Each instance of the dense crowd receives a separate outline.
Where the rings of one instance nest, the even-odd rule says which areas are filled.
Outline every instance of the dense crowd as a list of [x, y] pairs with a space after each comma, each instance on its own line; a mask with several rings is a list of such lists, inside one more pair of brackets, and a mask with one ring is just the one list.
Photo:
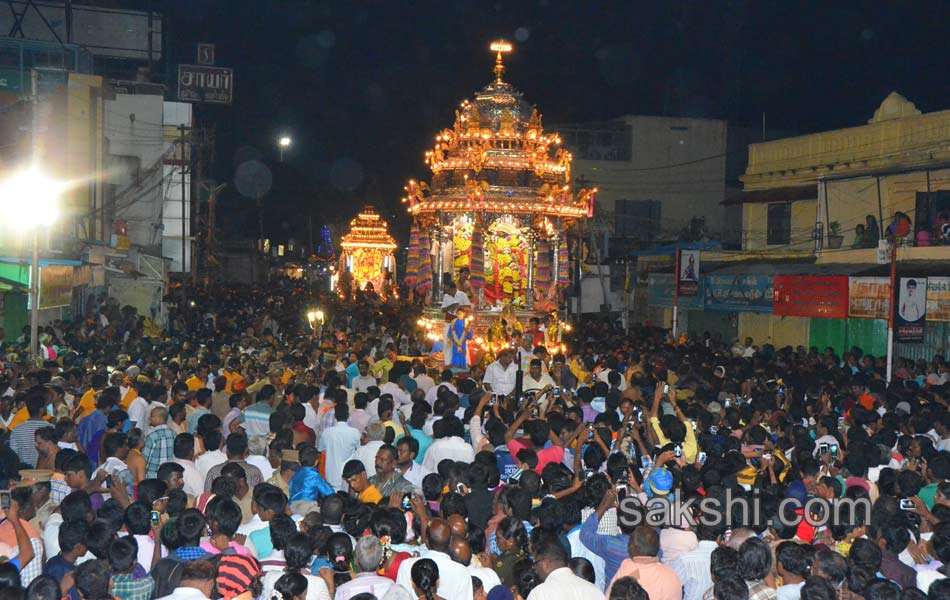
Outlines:
[[[670, 340], [663, 330], [643, 327], [625, 333], [606, 320], [577, 323], [562, 355], [547, 353], [542, 320], [511, 329], [507, 345], [486, 364], [448, 369], [415, 323], [413, 308], [368, 297], [345, 307], [298, 286], [266, 288], [172, 289], [166, 329], [107, 298], [91, 298], [83, 318], [41, 328], [42, 367], [29, 366], [23, 351], [28, 334], [6, 346], [0, 389], [0, 478], [9, 482], [0, 493], [0, 600], [302, 599], [549, 600], [822, 600], [950, 598], [950, 376], [944, 356], [925, 363], [898, 359], [893, 382], [885, 382], [883, 360], [854, 349], [778, 348], [703, 334]], [[327, 323], [309, 323], [305, 315], [315, 304], [327, 309]]]

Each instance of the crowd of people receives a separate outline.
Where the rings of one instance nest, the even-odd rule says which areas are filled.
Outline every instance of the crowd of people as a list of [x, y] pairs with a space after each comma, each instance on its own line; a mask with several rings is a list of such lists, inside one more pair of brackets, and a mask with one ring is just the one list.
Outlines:
[[[702, 334], [671, 341], [663, 330], [643, 327], [626, 332], [601, 319], [577, 323], [563, 353], [549, 355], [536, 321], [511, 332], [509, 345], [486, 363], [448, 369], [414, 325], [416, 315], [396, 303], [339, 307], [299, 286], [265, 289], [173, 290], [166, 331], [106, 298], [94, 299], [82, 320], [42, 328], [42, 366], [28, 365], [21, 340], [6, 345], [0, 386], [0, 478], [8, 482], [0, 493], [0, 600], [149, 600], [155, 599], [373, 600], [713, 600], [909, 600], [950, 599], [950, 374], [943, 355], [925, 363], [899, 359], [892, 383], [885, 382], [883, 360], [857, 349], [778, 348]], [[331, 318], [315, 327], [304, 315], [317, 302]]]

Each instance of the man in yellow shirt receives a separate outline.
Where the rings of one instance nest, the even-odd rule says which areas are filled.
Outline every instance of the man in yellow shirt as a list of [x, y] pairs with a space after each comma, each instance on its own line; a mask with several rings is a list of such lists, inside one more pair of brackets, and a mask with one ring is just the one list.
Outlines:
[[382, 500], [382, 494], [369, 482], [365, 467], [361, 461], [353, 459], [347, 462], [344, 466], [342, 473], [343, 481], [349, 485], [350, 495], [356, 495], [361, 503], [370, 504], [376, 504]]
[[108, 385], [108, 377], [100, 373], [95, 373], [91, 379], [91, 388], [85, 392], [80, 401], [78, 407], [79, 412], [78, 419], [82, 419], [92, 413], [96, 408], [96, 395], [100, 392]]
[[240, 361], [236, 358], [231, 358], [228, 362], [228, 367], [222, 373], [226, 380], [225, 391], [229, 394], [234, 393], [235, 389], [234, 390], [235, 385], [245, 380], [239, 371], [240, 369]]
[[189, 391], [195, 391], [207, 387], [207, 383], [209, 372], [209, 365], [202, 363], [198, 365], [195, 375], [193, 375], [185, 382]]

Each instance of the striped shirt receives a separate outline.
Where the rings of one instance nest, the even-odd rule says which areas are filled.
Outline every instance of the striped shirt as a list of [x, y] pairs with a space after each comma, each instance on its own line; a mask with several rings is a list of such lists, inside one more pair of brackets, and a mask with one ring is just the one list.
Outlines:
[[257, 435], [267, 436], [270, 432], [270, 424], [269, 419], [274, 410], [267, 402], [258, 402], [244, 409], [244, 421], [242, 425], [249, 437]]
[[18, 456], [21, 462], [30, 465], [31, 468], [35, 467], [38, 457], [38, 453], [35, 443], [35, 432], [43, 428], [51, 427], [49, 423], [40, 419], [29, 419], [20, 425], [10, 433], [9, 444], [11, 448]]
[[612, 582], [623, 561], [629, 558], [628, 547], [628, 535], [605, 536], [597, 533], [598, 520], [595, 512], [583, 523], [579, 536], [581, 542], [591, 551], [604, 558], [605, 566], [605, 578], [608, 582]]
[[701, 540], [696, 548], [680, 556], [672, 562], [671, 566], [679, 577], [683, 585], [683, 600], [702, 600], [705, 591], [713, 585], [710, 572], [711, 553], [719, 545], [714, 541]]
[[173, 449], [175, 434], [168, 426], [163, 424], [153, 429], [146, 437], [143, 455], [146, 460], [146, 478], [156, 478], [158, 469], [160, 465], [166, 462], [172, 462], [174, 458]]

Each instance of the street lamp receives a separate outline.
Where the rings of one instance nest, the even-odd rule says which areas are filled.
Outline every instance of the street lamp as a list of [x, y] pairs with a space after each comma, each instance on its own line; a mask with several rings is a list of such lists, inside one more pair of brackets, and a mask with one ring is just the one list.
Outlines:
[[30, 286], [31, 319], [30, 332], [30, 348], [31, 362], [36, 365], [38, 357], [39, 279], [39, 228], [53, 224], [59, 213], [58, 205], [59, 197], [64, 188], [63, 184], [49, 178], [35, 166], [31, 166], [0, 182], [0, 207], [7, 216], [8, 222], [20, 230], [32, 230], [33, 235]]
[[284, 155], [284, 151], [292, 145], [292, 140], [290, 136], [285, 135], [280, 137], [278, 141], [278, 145], [280, 153], [280, 162], [283, 162]]
[[325, 319], [325, 314], [322, 309], [310, 310], [306, 315], [312, 332], [318, 330], [315, 326], [315, 322], [319, 322], [319, 334], [322, 338], [322, 332]]

